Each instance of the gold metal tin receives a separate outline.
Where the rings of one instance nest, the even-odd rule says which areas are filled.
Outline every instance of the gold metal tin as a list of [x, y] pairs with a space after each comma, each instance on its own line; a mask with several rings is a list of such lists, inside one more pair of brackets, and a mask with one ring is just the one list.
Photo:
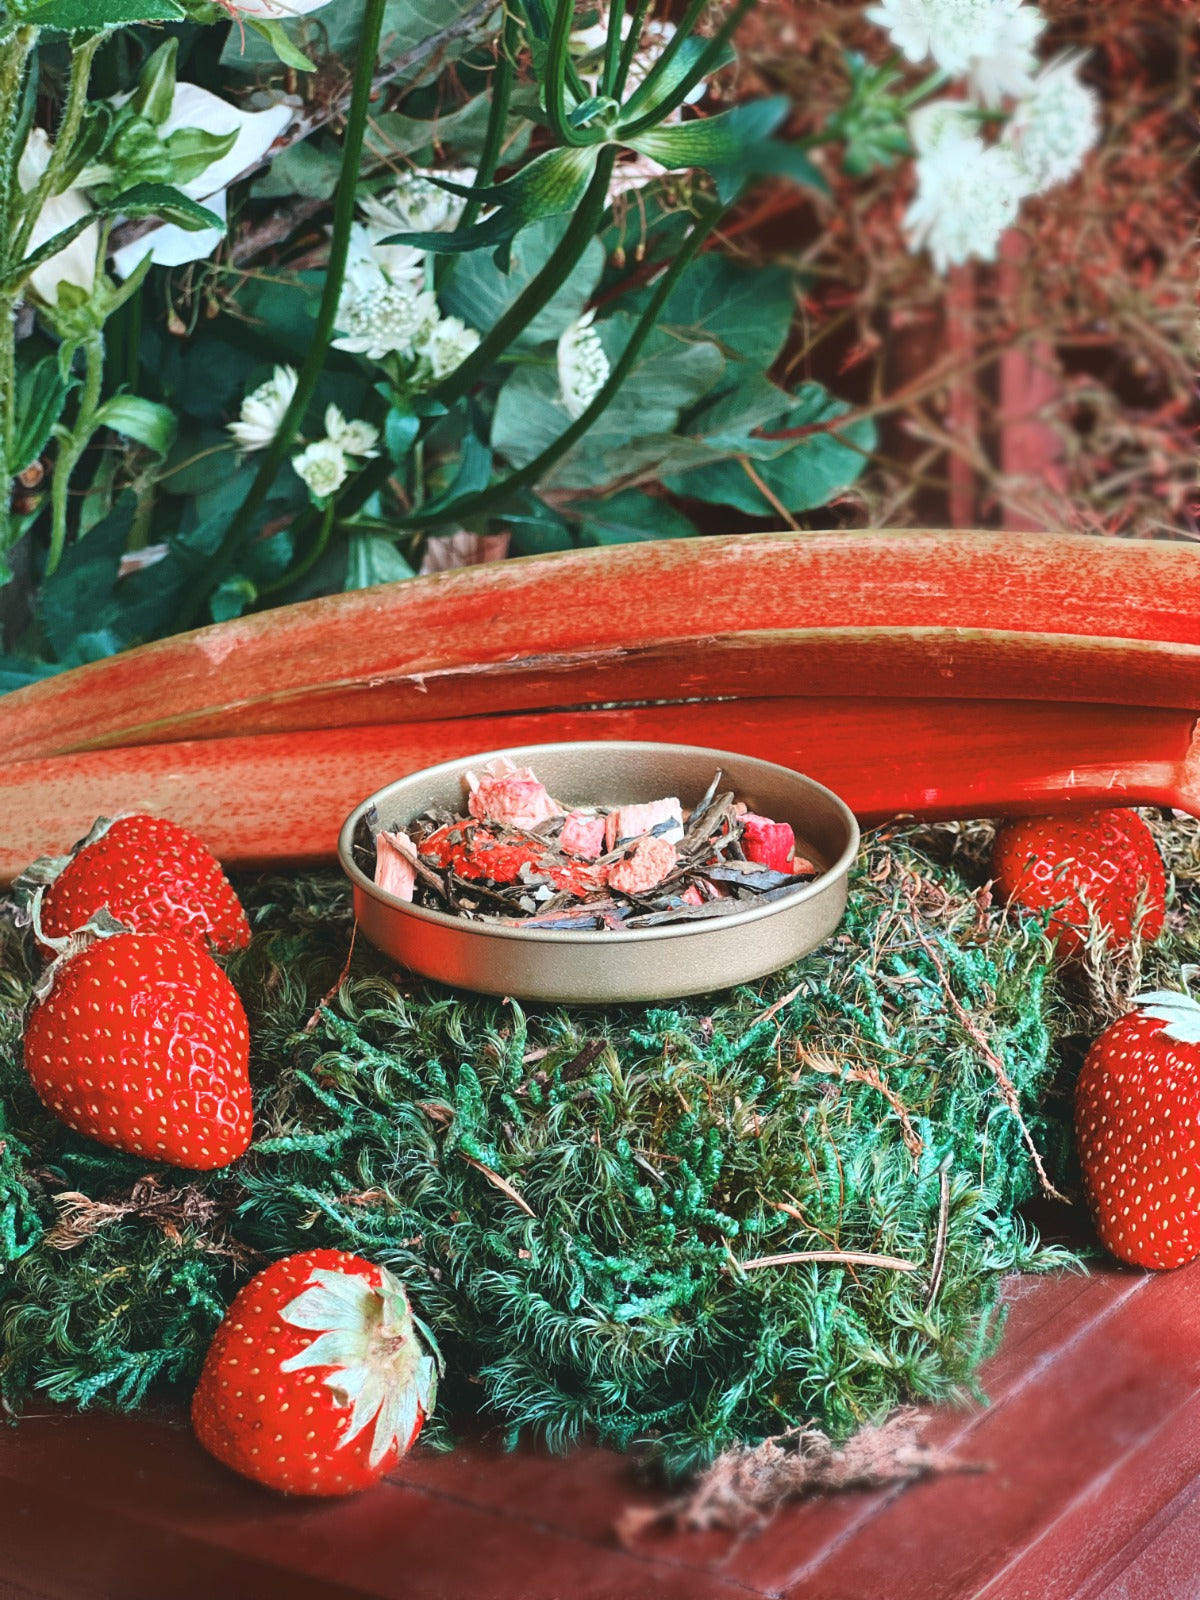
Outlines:
[[[823, 785], [782, 766], [720, 750], [678, 744], [598, 741], [533, 745], [486, 752], [423, 770], [382, 788], [353, 811], [340, 831], [339, 859], [351, 883], [360, 930], [373, 944], [415, 972], [467, 990], [541, 1001], [601, 1004], [674, 998], [719, 990], [761, 977], [816, 948], [837, 928], [844, 910], [849, 869], [857, 853], [860, 830], [844, 802]], [[757, 812], [792, 824], [799, 849], [823, 869], [818, 877], [778, 900], [729, 915], [637, 930], [535, 931], [473, 922], [404, 902], [378, 889], [354, 859], [354, 842], [372, 805], [385, 828], [403, 827], [432, 805], [458, 811], [464, 804], [463, 775], [501, 755], [533, 769], [561, 804], [610, 806], [678, 796], [686, 808], [698, 802], [719, 766], [723, 784]]]

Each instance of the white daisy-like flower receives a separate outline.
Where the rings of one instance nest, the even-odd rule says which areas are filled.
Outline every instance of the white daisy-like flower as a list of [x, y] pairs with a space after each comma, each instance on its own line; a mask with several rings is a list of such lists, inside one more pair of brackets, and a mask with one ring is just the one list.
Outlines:
[[[456, 226], [467, 203], [466, 198], [441, 188], [420, 172], [412, 171], [403, 175], [391, 190], [360, 200], [360, 208], [373, 238], [382, 239], [397, 233], [450, 231]], [[431, 175], [468, 187], [474, 185], [477, 175], [474, 168], [435, 170]]]
[[1028, 91], [1035, 65], [1034, 45], [1046, 22], [1035, 7], [1018, 0], [883, 0], [867, 9], [867, 17], [888, 32], [894, 45], [912, 62], [919, 62], [931, 55], [939, 68], [954, 77], [967, 77], [973, 96], [986, 106], [995, 106], [1005, 95], [1020, 96]]
[[430, 291], [417, 292], [409, 285], [384, 282], [362, 293], [342, 294], [337, 316], [337, 326], [343, 336], [333, 341], [333, 348], [364, 355], [371, 360], [380, 361], [393, 354], [411, 358], [427, 341], [437, 322], [439, 313], [435, 297]]
[[1082, 57], [1065, 53], [1048, 64], [1034, 81], [1030, 95], [1019, 103], [1001, 141], [1011, 150], [1036, 193], [1073, 178], [1098, 140], [1101, 124], [1098, 96], [1078, 78]]
[[986, 147], [977, 136], [948, 140], [917, 160], [918, 194], [904, 217], [912, 249], [928, 248], [940, 273], [973, 258], [993, 260], [1002, 234], [1016, 219], [1022, 197], [1029, 193], [1029, 184], [1010, 151], [999, 146]]
[[332, 404], [327, 407], [325, 418], [326, 433], [329, 440], [340, 448], [346, 455], [371, 459], [378, 456], [379, 430], [363, 419], [349, 421], [338, 406]]
[[309, 445], [292, 460], [293, 467], [314, 497], [323, 500], [334, 494], [345, 483], [350, 471], [350, 463], [343, 449], [331, 439], [325, 438]]
[[480, 334], [456, 316], [440, 318], [421, 345], [418, 353], [428, 361], [431, 375], [434, 381], [439, 381], [457, 369], [477, 347], [480, 342]]
[[298, 373], [292, 366], [276, 366], [272, 377], [244, 398], [238, 419], [227, 426], [243, 455], [270, 447], [295, 394], [298, 383]]
[[580, 418], [609, 378], [611, 368], [599, 334], [593, 325], [595, 312], [593, 308], [569, 326], [560, 337], [557, 347], [557, 368], [562, 402], [572, 420]]

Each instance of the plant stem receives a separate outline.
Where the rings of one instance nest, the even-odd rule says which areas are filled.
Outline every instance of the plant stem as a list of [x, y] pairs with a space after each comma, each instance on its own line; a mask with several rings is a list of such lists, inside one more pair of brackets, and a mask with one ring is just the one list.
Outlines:
[[565, 80], [569, 51], [569, 35], [574, 12], [574, 0], [555, 0], [554, 14], [550, 32], [545, 82], [543, 86], [545, 105], [552, 131], [561, 144], [576, 145], [592, 141], [581, 137], [568, 121], [566, 111]]
[[331, 498], [323, 510], [321, 524], [317, 538], [309, 551], [296, 566], [291, 568], [277, 580], [259, 589], [259, 598], [268, 597], [293, 585], [307, 575], [320, 560], [327, 549], [336, 519], [336, 502]]
[[59, 192], [59, 185], [80, 131], [87, 105], [93, 61], [104, 35], [98, 33], [72, 48], [68, 94], [53, 150], [46, 170], [31, 194], [17, 234], [13, 252], [13, 265], [24, 259], [37, 220], [48, 200]]
[[417, 527], [424, 529], [448, 523], [473, 519], [493, 510], [513, 493], [538, 479], [590, 429], [614, 398], [631, 369], [674, 286], [728, 209], [716, 204], [697, 223], [656, 288], [602, 389], [583, 413], [541, 454], [497, 484], [448, 504], [434, 514], [425, 517], [415, 514], [397, 520], [397, 528]]
[[622, 50], [622, 25], [626, 15], [625, 0], [610, 0], [610, 5], [603, 63], [599, 92], [603, 97], [613, 97]]
[[67, 531], [68, 497], [71, 477], [96, 430], [95, 417], [100, 404], [104, 367], [104, 340], [100, 330], [93, 330], [84, 344], [85, 366], [84, 386], [74, 427], [68, 432], [59, 433], [60, 447], [55, 465], [52, 492], [52, 520], [50, 545], [46, 566], [46, 576], [51, 575], [57, 569], [65, 547]]
[[[517, 25], [510, 12], [506, 18], [500, 41], [496, 68], [492, 84], [492, 96], [487, 127], [477, 169], [476, 186], [482, 188], [492, 184], [503, 149], [514, 74], [514, 59], [517, 47]], [[482, 206], [479, 200], [468, 200], [455, 230], [464, 229], [475, 223]]]
[[[0, 47], [0, 259], [6, 268], [10, 263], [9, 248], [15, 232], [13, 209], [17, 173], [21, 152], [16, 147], [27, 64], [38, 35], [36, 27], [21, 26], [8, 36]], [[9, 508], [11, 497], [13, 455], [16, 426], [16, 296], [0, 296], [0, 449], [4, 455], [0, 465], [0, 481], [3, 485], [0, 507], [0, 553], [7, 549], [10, 541]]]
[[639, 46], [647, 15], [650, 8], [651, 0], [636, 0], [630, 28], [622, 48], [611, 90], [613, 97], [619, 100], [624, 89], [632, 62]]
[[[621, 137], [628, 139], [662, 123], [666, 117], [681, 106], [692, 89], [712, 71], [722, 51], [745, 16], [756, 5], [756, 0], [739, 0], [687, 73], [663, 99], [642, 115], [621, 129]], [[703, 6], [705, 0], [694, 0], [676, 33], [654, 65], [638, 92], [647, 92], [653, 100], [653, 86], [661, 77], [668, 63], [677, 52]]]
[[312, 340], [292, 400], [243, 503], [231, 521], [218, 550], [200, 574], [180, 612], [176, 626], [182, 629], [195, 625], [211, 592], [230, 571], [243, 541], [265, 501], [302, 424], [323, 371], [336, 320], [347, 261], [356, 202], [357, 181], [371, 99], [373, 80], [387, 0], [367, 0], [351, 99], [344, 137], [343, 156], [323, 295]]

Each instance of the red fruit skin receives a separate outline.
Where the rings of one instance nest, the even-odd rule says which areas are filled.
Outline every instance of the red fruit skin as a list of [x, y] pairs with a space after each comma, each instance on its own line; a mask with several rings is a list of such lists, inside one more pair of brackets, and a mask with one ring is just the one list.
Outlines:
[[41, 909], [42, 928], [49, 937], [61, 938], [84, 926], [91, 915], [103, 907], [132, 931], [169, 933], [224, 954], [248, 945], [251, 933], [246, 914], [218, 861], [196, 836], [171, 821], [136, 814], [115, 820], [103, 835], [77, 853], [44, 893]]
[[1176, 1268], [1200, 1253], [1200, 1047], [1168, 1037], [1164, 1022], [1136, 1011], [1110, 1026], [1091, 1046], [1077, 1084], [1075, 1106], [1076, 1136], [1088, 1201], [1101, 1242], [1117, 1258], [1132, 1265], [1156, 1269]]
[[276, 1261], [242, 1288], [214, 1336], [192, 1401], [192, 1423], [199, 1442], [214, 1457], [238, 1473], [282, 1492], [319, 1497], [343, 1496], [370, 1487], [394, 1467], [416, 1439], [425, 1418], [420, 1414], [409, 1441], [397, 1444], [374, 1468], [369, 1465], [372, 1430], [368, 1427], [342, 1449], [337, 1448], [350, 1414], [325, 1381], [333, 1368], [316, 1366], [284, 1374], [280, 1366], [313, 1342], [315, 1333], [284, 1321], [280, 1314], [303, 1290], [314, 1268], [361, 1274], [376, 1288], [381, 1282], [379, 1268], [359, 1257], [331, 1249], [317, 1249]]
[[25, 1037], [25, 1065], [42, 1102], [72, 1128], [111, 1147], [197, 1171], [224, 1167], [244, 1153], [252, 1135], [252, 1102], [248, 1071], [248, 1031], [242, 1003], [227, 976], [206, 953], [182, 939], [156, 934], [120, 934], [98, 941], [68, 960], [56, 975], [51, 993], [32, 1011]]
[[1158, 939], [1165, 921], [1166, 873], [1149, 828], [1134, 810], [1106, 809], [1055, 816], [1020, 819], [1004, 824], [996, 835], [991, 871], [999, 895], [1033, 912], [1057, 908], [1048, 925], [1062, 958], [1078, 956], [1083, 950], [1089, 927], [1087, 900], [1111, 930], [1113, 949], [1126, 948], [1131, 941], [1138, 898], [1144, 894], [1144, 912], [1139, 932], [1146, 943]]

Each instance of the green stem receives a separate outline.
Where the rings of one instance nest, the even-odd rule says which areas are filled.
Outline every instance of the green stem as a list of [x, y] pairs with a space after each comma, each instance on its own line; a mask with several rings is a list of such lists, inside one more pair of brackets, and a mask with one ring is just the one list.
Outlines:
[[14, 244], [12, 259], [17, 264], [24, 259], [37, 220], [46, 202], [60, 191], [60, 182], [68, 165], [81, 128], [87, 105], [93, 61], [104, 35], [98, 34], [72, 48], [70, 75], [67, 99], [48, 166], [29, 198]]
[[[510, 12], [506, 17], [492, 87], [492, 96], [487, 126], [477, 169], [476, 186], [482, 188], [493, 182], [503, 149], [514, 76], [514, 63], [517, 47], [518, 26]], [[481, 206], [479, 200], [469, 200], [457, 225], [456, 231], [470, 227], [477, 219]]]
[[85, 365], [85, 382], [75, 423], [71, 432], [61, 437], [61, 445], [54, 468], [52, 495], [52, 520], [50, 545], [46, 567], [47, 577], [56, 570], [64, 551], [67, 533], [68, 497], [71, 477], [96, 430], [95, 418], [101, 401], [104, 366], [104, 340], [101, 332], [95, 329], [84, 343]]
[[650, 6], [652, 0], [636, 0], [630, 28], [622, 47], [611, 91], [612, 97], [619, 99], [624, 89], [633, 60], [639, 46]]
[[549, 41], [544, 97], [551, 128], [560, 143], [573, 146], [592, 141], [587, 138], [581, 138], [577, 130], [569, 125], [566, 110], [565, 79], [569, 58], [569, 36], [574, 13], [574, 0], [556, 0]]
[[294, 442], [322, 374], [335, 325], [349, 251], [350, 236], [355, 214], [357, 181], [387, 0], [367, 0], [344, 139], [341, 181], [338, 188], [324, 291], [314, 331], [293, 399], [244, 500], [231, 522], [217, 551], [200, 574], [180, 612], [177, 625], [181, 630], [195, 625], [212, 591], [227, 575]]
[[605, 97], [613, 97], [622, 50], [622, 24], [625, 18], [625, 0], [610, 0], [610, 6], [606, 36], [604, 60], [600, 82], [599, 93]]
[[[940, 69], [935, 71], [919, 85], [901, 98], [898, 103], [901, 110], [907, 111], [924, 99], [944, 86], [949, 80], [949, 74]], [[1006, 119], [1006, 114], [1000, 113], [1001, 117]]]
[[630, 338], [605, 383], [586, 410], [553, 443], [523, 467], [485, 489], [448, 504], [435, 513], [423, 518], [415, 513], [392, 524], [401, 529], [412, 527], [426, 529], [448, 523], [475, 519], [495, 509], [514, 492], [536, 481], [590, 429], [614, 398], [629, 373], [676, 283], [728, 210], [716, 204], [697, 223], [648, 302]]
[[307, 575], [320, 560], [328, 547], [336, 519], [336, 502], [331, 498], [323, 510], [321, 524], [317, 538], [306, 556], [294, 567], [288, 570], [283, 576], [272, 583], [264, 586], [258, 592], [258, 598], [269, 597], [291, 587]]
[[[682, 105], [694, 87], [713, 70], [724, 48], [745, 16], [756, 5], [756, 0], [739, 0], [731, 12], [688, 72], [663, 100], [653, 105], [652, 109], [621, 128], [621, 138], [628, 139], [658, 125]], [[653, 87], [689, 32], [705, 1], [693, 1], [676, 33], [654, 65], [638, 92], [645, 90], [653, 100]]]
[[[0, 259], [8, 265], [8, 244], [16, 229], [13, 208], [17, 170], [22, 152], [16, 148], [27, 65], [38, 35], [37, 28], [25, 25], [17, 28], [0, 46]], [[16, 295], [0, 297], [0, 447], [3, 451], [0, 473], [3, 489], [0, 511], [0, 551], [7, 548], [9, 537], [8, 521], [12, 479], [10, 471], [16, 431]]]

